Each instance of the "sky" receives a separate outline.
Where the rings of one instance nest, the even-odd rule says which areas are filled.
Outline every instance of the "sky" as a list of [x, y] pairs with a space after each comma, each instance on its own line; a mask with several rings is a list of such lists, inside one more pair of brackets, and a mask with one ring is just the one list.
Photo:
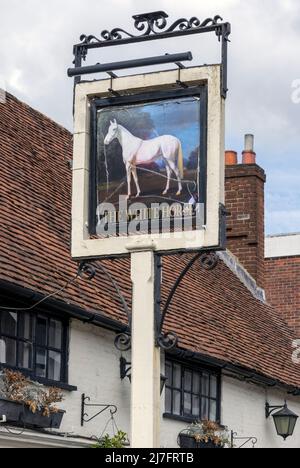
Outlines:
[[[226, 21], [232, 22], [232, 33], [229, 51], [229, 90], [226, 114], [226, 148], [242, 152], [245, 133], [254, 133], [258, 162], [267, 172], [266, 199], [266, 233], [270, 234], [300, 232], [300, 64], [300, 0], [186, 0], [151, 0], [151, 7], [147, 0], [53, 0], [47, 2], [38, 0], [0, 0], [0, 85], [19, 98], [66, 127], [72, 131], [72, 80], [67, 77], [66, 71], [72, 64], [72, 45], [78, 41], [81, 33], [97, 35], [104, 29], [120, 27], [133, 32], [132, 15], [149, 11], [164, 10], [169, 14], [170, 23], [180, 17], [188, 18], [196, 16], [202, 19], [220, 14]], [[219, 47], [214, 35], [203, 36], [199, 35], [174, 40], [158, 41], [127, 47], [106, 49], [91, 55], [91, 64], [179, 52], [192, 51], [194, 58], [192, 65], [219, 62]]]
[[199, 102], [192, 97], [179, 99], [175, 101], [164, 101], [158, 105], [157, 103], [153, 104], [149, 104], [143, 108], [143, 112], [148, 112], [152, 121], [153, 121], [154, 127], [151, 137], [153, 138], [164, 135], [171, 135], [177, 137], [181, 142], [185, 161], [187, 162], [192, 151], [199, 148], [200, 142], [200, 107]]

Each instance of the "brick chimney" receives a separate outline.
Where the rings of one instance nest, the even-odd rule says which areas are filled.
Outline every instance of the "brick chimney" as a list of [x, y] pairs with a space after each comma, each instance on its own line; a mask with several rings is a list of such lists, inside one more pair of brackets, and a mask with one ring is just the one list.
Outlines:
[[264, 170], [256, 164], [256, 154], [254, 151], [254, 135], [245, 135], [245, 148], [242, 154], [242, 163], [238, 164], [238, 154], [233, 151], [226, 151], [225, 155], [226, 167], [225, 194], [226, 192], [226, 208], [228, 212], [227, 223], [227, 247], [239, 260], [244, 267], [253, 277], [257, 282], [258, 286], [264, 288], [264, 244], [265, 240], [264, 223], [264, 185], [266, 181], [266, 176]]

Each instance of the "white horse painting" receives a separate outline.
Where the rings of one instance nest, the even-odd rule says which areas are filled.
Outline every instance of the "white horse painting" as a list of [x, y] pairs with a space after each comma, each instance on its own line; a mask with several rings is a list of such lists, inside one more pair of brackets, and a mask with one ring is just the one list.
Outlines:
[[104, 141], [104, 145], [109, 145], [113, 140], [117, 139], [122, 147], [123, 159], [126, 169], [127, 174], [128, 194], [128, 199], [131, 195], [131, 181], [133, 175], [137, 191], [136, 197], [140, 197], [141, 191], [139, 183], [137, 171], [137, 166], [148, 164], [162, 158], [165, 164], [167, 175], [167, 184], [163, 193], [165, 196], [169, 191], [172, 172], [175, 174], [178, 185], [177, 197], [181, 194], [183, 189], [182, 184], [184, 166], [182, 146], [180, 140], [174, 136], [166, 135], [148, 140], [143, 140], [133, 135], [124, 127], [115, 120], [110, 122], [110, 127]]

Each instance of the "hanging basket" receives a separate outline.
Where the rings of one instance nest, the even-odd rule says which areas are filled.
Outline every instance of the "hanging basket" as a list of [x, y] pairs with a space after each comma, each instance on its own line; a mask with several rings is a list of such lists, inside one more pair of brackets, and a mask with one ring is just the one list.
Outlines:
[[16, 426], [34, 428], [40, 428], [47, 429], [45, 428], [59, 429], [61, 425], [62, 420], [65, 413], [64, 411], [59, 411], [56, 413], [52, 413], [49, 417], [42, 414], [42, 411], [37, 411], [36, 413], [32, 413], [28, 407], [21, 403], [16, 402], [5, 399], [0, 399], [0, 415], [6, 417], [7, 424], [12, 424]]

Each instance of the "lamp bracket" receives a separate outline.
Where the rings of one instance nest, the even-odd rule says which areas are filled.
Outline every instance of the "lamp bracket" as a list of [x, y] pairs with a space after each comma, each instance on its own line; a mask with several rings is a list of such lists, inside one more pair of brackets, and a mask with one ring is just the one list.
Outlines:
[[265, 407], [266, 413], [266, 419], [267, 419], [277, 410], [281, 410], [285, 408], [286, 406], [286, 404], [277, 406], [272, 406], [267, 402]]

